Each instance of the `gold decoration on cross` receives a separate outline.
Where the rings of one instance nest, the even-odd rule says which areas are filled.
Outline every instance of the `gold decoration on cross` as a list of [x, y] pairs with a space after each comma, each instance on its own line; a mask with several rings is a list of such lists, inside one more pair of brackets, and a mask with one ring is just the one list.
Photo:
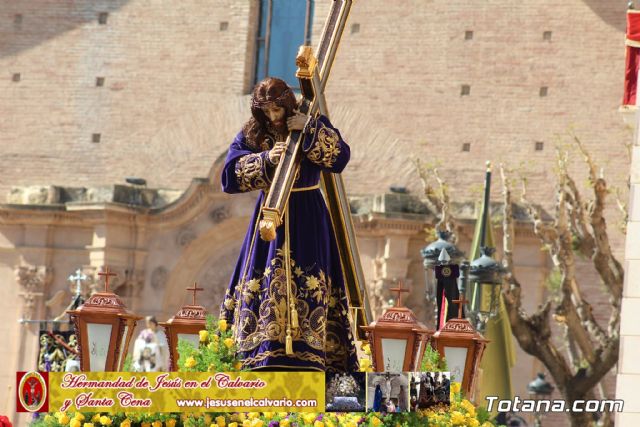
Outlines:
[[196, 292], [204, 290], [204, 288], [200, 288], [197, 286], [197, 282], [194, 282], [194, 284], [192, 288], [186, 288], [186, 290], [194, 292], [193, 293], [193, 297], [192, 295], [193, 301], [192, 305], [196, 306]]
[[98, 275], [105, 278], [105, 293], [109, 293], [109, 281], [110, 277], [115, 277], [118, 275], [112, 272], [111, 272], [108, 266], [105, 266], [103, 271], [99, 272]]
[[398, 283], [398, 287], [394, 288], [390, 288], [390, 291], [395, 292], [397, 292], [397, 296], [396, 307], [400, 307], [401, 299], [401, 293], [403, 292], [408, 293], [411, 291], [402, 287], [403, 283], [403, 281], [402, 280], [398, 280], [397, 283]]

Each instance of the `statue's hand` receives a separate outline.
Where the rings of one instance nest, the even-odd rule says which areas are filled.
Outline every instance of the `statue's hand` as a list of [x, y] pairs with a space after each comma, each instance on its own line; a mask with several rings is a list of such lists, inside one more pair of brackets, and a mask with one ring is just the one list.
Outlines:
[[289, 131], [298, 130], [300, 131], [303, 130], [308, 120], [309, 116], [294, 109], [294, 114], [287, 119], [287, 124]]
[[286, 141], [277, 141], [274, 146], [269, 152], [268, 155], [269, 160], [273, 165], [277, 165], [279, 162], [282, 155], [286, 149]]

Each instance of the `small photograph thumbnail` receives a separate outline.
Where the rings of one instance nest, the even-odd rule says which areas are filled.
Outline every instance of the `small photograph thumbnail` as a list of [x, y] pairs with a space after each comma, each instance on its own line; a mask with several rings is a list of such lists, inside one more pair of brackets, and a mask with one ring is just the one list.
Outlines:
[[450, 406], [450, 372], [413, 372], [409, 374], [409, 395], [411, 411], [415, 411], [419, 409], [445, 410], [449, 410]]
[[392, 413], [409, 411], [409, 382], [408, 373], [396, 372], [385, 372], [375, 373], [367, 373], [367, 411], [387, 413]]
[[366, 390], [366, 377], [364, 372], [354, 372], [350, 373], [326, 373], [326, 412], [364, 412], [365, 408]]

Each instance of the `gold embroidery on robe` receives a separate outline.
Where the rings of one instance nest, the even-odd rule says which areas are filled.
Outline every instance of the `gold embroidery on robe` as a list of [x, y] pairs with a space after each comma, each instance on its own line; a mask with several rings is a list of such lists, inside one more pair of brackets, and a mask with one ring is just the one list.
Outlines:
[[270, 184], [270, 180], [266, 173], [265, 162], [261, 153], [255, 153], [242, 156], [237, 162], [235, 168], [235, 172], [239, 186], [240, 191], [248, 191], [258, 189], [263, 189], [268, 188]]
[[311, 133], [315, 133], [311, 146], [307, 154], [309, 160], [319, 165], [326, 167], [332, 167], [341, 151], [340, 148], [340, 139], [338, 133], [333, 129], [318, 120], [316, 124], [320, 126], [315, 127]]
[[[290, 258], [293, 271], [292, 293], [295, 297], [295, 303], [299, 319], [299, 327], [293, 330], [292, 337], [294, 341], [301, 341], [316, 350], [325, 352], [327, 364], [336, 367], [344, 364], [346, 357], [345, 343], [341, 343], [339, 337], [343, 327], [339, 319], [346, 318], [346, 309], [344, 305], [344, 295], [332, 286], [331, 278], [321, 270], [315, 274], [304, 274], [305, 270]], [[242, 352], [249, 352], [255, 349], [265, 341], [275, 341], [284, 346], [286, 334], [287, 306], [286, 272], [283, 266], [285, 253], [283, 249], [277, 249], [275, 256], [263, 274], [242, 283], [236, 286], [236, 299], [226, 296], [224, 302], [225, 308], [236, 306], [241, 298], [245, 304], [251, 306], [255, 298], [261, 301], [256, 314], [251, 308], [236, 309], [233, 324], [238, 350]], [[262, 360], [270, 354], [275, 357], [274, 352], [267, 350], [244, 361], [249, 364]], [[312, 360], [300, 353], [295, 353], [292, 357], [297, 359], [316, 362], [325, 365], [325, 360], [315, 354]], [[311, 311], [307, 301], [314, 301], [318, 306]], [[260, 283], [271, 278], [268, 286], [263, 288]], [[348, 341], [352, 340], [351, 332], [348, 331]], [[327, 321], [327, 310], [330, 314], [329, 318], [334, 320]], [[305, 271], [312, 271], [311, 266]]]

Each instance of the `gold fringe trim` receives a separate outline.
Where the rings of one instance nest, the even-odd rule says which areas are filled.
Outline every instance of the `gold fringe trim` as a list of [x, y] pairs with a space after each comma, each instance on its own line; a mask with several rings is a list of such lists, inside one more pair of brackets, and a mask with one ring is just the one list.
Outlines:
[[312, 186], [306, 187], [292, 188], [291, 191], [292, 192], [308, 191], [316, 189], [319, 189], [320, 187], [319, 183], [317, 184]]
[[632, 47], [639, 48], [640, 48], [640, 41], [637, 41], [629, 39], [625, 39], [625, 45]]

